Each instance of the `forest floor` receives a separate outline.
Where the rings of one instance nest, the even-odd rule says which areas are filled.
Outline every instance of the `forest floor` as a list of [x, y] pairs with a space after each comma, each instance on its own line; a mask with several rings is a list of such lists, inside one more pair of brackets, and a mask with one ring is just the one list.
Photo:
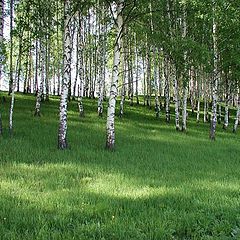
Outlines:
[[68, 138], [71, 149], [64, 151], [57, 150], [58, 111], [59, 103], [57, 98], [51, 98], [50, 102], [41, 104], [42, 117], [33, 117], [35, 102], [35, 97], [28, 95], [17, 95], [14, 114], [14, 136], [9, 138], [7, 128], [9, 100], [2, 106], [4, 133], [0, 140], [0, 240], [20, 240], [73, 239], [86, 240], [93, 239], [102, 240], [119, 239], [123, 240], [198, 239], [240, 239], [240, 134], [231, 133], [233, 120], [231, 119], [231, 125], [227, 131], [222, 130], [222, 125], [218, 125], [216, 142], [209, 141], [209, 124], [198, 123], [189, 113], [188, 129], [187, 133], [175, 132], [173, 116], [171, 124], [166, 124], [164, 115], [159, 119], [154, 118], [154, 111], [142, 106], [131, 106], [127, 103], [124, 119], [116, 118], [116, 152], [105, 151], [105, 135], [106, 113], [102, 119], [97, 117], [95, 100], [84, 100], [85, 108], [85, 118], [79, 118], [76, 101], [69, 104]]

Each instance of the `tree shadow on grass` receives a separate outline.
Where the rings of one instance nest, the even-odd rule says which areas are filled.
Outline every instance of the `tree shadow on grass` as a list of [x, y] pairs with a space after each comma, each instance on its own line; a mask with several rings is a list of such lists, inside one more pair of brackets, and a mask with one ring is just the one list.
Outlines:
[[[134, 193], [124, 196], [124, 188], [121, 192], [109, 193], [102, 189], [88, 188], [93, 183], [89, 182], [80, 192], [77, 185], [57, 195], [52, 189], [45, 189], [48, 195], [38, 198], [39, 194], [38, 188], [35, 195], [26, 195], [24, 190], [28, 189], [28, 185], [23, 186], [23, 193], [17, 195], [13, 193], [0, 190], [1, 197], [0, 212], [1, 216], [0, 221], [0, 234], [3, 239], [106, 239], [140, 239], [138, 240], [160, 239], [238, 239], [240, 226], [239, 217], [239, 203], [236, 196], [232, 191], [214, 186], [214, 191], [216, 195], [211, 197], [212, 191], [204, 189], [204, 193], [209, 197], [203, 199], [201, 194], [197, 195], [197, 190], [191, 189], [192, 192], [185, 192], [184, 189], [178, 189], [170, 188], [161, 193], [150, 188], [150, 194], [135, 197]], [[222, 196], [231, 197], [231, 201], [220, 202], [216, 201], [217, 196]], [[59, 179], [55, 179], [56, 186]], [[141, 191], [140, 186], [137, 190]]]

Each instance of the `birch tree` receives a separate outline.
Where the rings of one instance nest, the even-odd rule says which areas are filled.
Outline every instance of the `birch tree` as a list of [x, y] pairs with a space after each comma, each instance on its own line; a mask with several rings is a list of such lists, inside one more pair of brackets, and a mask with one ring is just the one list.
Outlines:
[[211, 121], [210, 134], [210, 138], [211, 140], [215, 140], [215, 135], [217, 120], [217, 104], [218, 78], [218, 68], [217, 70], [218, 64], [218, 57], [217, 38], [217, 33], [216, 14], [216, 5], [215, 0], [212, 1], [213, 7], [213, 17], [212, 30], [213, 50], [213, 69], [212, 88], [213, 93], [212, 100], [212, 114]]
[[[0, 85], [1, 87], [2, 75], [2, 64], [4, 56], [3, 55], [3, 38], [4, 22], [4, 0], [0, 0]], [[0, 110], [0, 136], [1, 136], [3, 131], [2, 124], [2, 120], [1, 107]]]
[[114, 150], [115, 146], [115, 109], [116, 105], [117, 91], [119, 72], [120, 58], [122, 34], [123, 30], [123, 13], [124, 1], [122, 0], [118, 0], [120, 1], [116, 2], [116, 7], [114, 12], [115, 32], [116, 30], [115, 36], [114, 51], [113, 58], [113, 62], [112, 77], [111, 81], [110, 94], [108, 106], [107, 117], [107, 124], [106, 128], [107, 132], [106, 137], [106, 148], [110, 150]]
[[65, 0], [64, 3], [64, 25], [63, 50], [64, 54], [63, 59], [63, 70], [62, 89], [60, 101], [60, 117], [58, 135], [58, 148], [62, 150], [68, 148], [67, 135], [67, 107], [68, 103], [67, 102], [68, 96], [69, 84], [71, 76], [71, 53], [72, 49], [71, 32], [71, 0]]

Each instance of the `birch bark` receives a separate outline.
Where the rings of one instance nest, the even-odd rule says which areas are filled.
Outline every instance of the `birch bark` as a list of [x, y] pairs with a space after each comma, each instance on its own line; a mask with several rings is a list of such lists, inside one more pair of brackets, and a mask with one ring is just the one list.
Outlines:
[[212, 114], [211, 121], [210, 134], [210, 138], [211, 140], [215, 140], [215, 136], [217, 120], [217, 100], [218, 82], [218, 71], [217, 67], [218, 63], [218, 58], [217, 39], [217, 26], [215, 16], [215, 0], [213, 0], [213, 22], [212, 29], [213, 37], [212, 35], [213, 41], [214, 60], [214, 66], [213, 64], [214, 70], [213, 70], [212, 89]]
[[62, 88], [60, 104], [60, 117], [58, 135], [58, 148], [62, 150], [66, 149], [68, 147], [67, 138], [67, 109], [68, 89], [71, 76], [71, 54], [72, 50], [71, 37], [71, 9], [70, 5], [71, 1], [69, 0], [65, 0], [64, 3], [64, 35], [63, 42], [64, 40], [63, 47], [63, 56], [63, 71]]
[[107, 123], [106, 130], [107, 128], [106, 141], [106, 148], [110, 150], [113, 150], [115, 146], [115, 109], [116, 105], [117, 89], [119, 73], [120, 57], [121, 46], [121, 42], [123, 27], [123, 18], [122, 13], [124, 5], [124, 1], [120, 0], [117, 4], [117, 6], [115, 12], [117, 16], [116, 23], [115, 28], [116, 26], [116, 33], [114, 51], [114, 59], [112, 73], [112, 78], [110, 91], [110, 95], [108, 107], [107, 118]]

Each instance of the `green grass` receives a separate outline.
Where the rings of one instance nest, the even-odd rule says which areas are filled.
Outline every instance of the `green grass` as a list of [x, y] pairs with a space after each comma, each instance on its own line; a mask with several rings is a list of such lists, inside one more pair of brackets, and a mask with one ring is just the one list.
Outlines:
[[50, 239], [95, 239], [99, 240], [108, 239], [136, 240], [167, 239], [240, 239], [240, 135], [222, 130], [222, 125], [217, 128], [217, 141], [211, 142], [208, 137], [210, 124], [196, 124], [195, 119], [190, 117], [187, 134], [175, 131], [173, 123], [166, 125], [163, 114], [160, 120], [154, 119], [154, 111], [142, 106], [130, 108], [127, 104], [124, 119], [116, 119], [116, 152], [105, 151], [105, 128], [106, 116], [101, 119], [96, 116], [96, 101], [84, 100], [85, 108], [85, 118], [78, 118], [76, 102], [71, 102], [69, 108], [69, 125], [68, 138], [71, 149], [64, 151], [57, 150], [58, 108], [58, 100], [51, 98], [49, 103], [42, 103], [42, 118], [33, 118], [35, 99], [31, 96], [17, 95], [14, 116], [14, 138], [9, 138], [6, 126], [9, 102], [5, 103], [2, 110], [5, 129], [4, 135], [0, 140], [0, 239], [6, 240], [23, 239], [43, 240]]

